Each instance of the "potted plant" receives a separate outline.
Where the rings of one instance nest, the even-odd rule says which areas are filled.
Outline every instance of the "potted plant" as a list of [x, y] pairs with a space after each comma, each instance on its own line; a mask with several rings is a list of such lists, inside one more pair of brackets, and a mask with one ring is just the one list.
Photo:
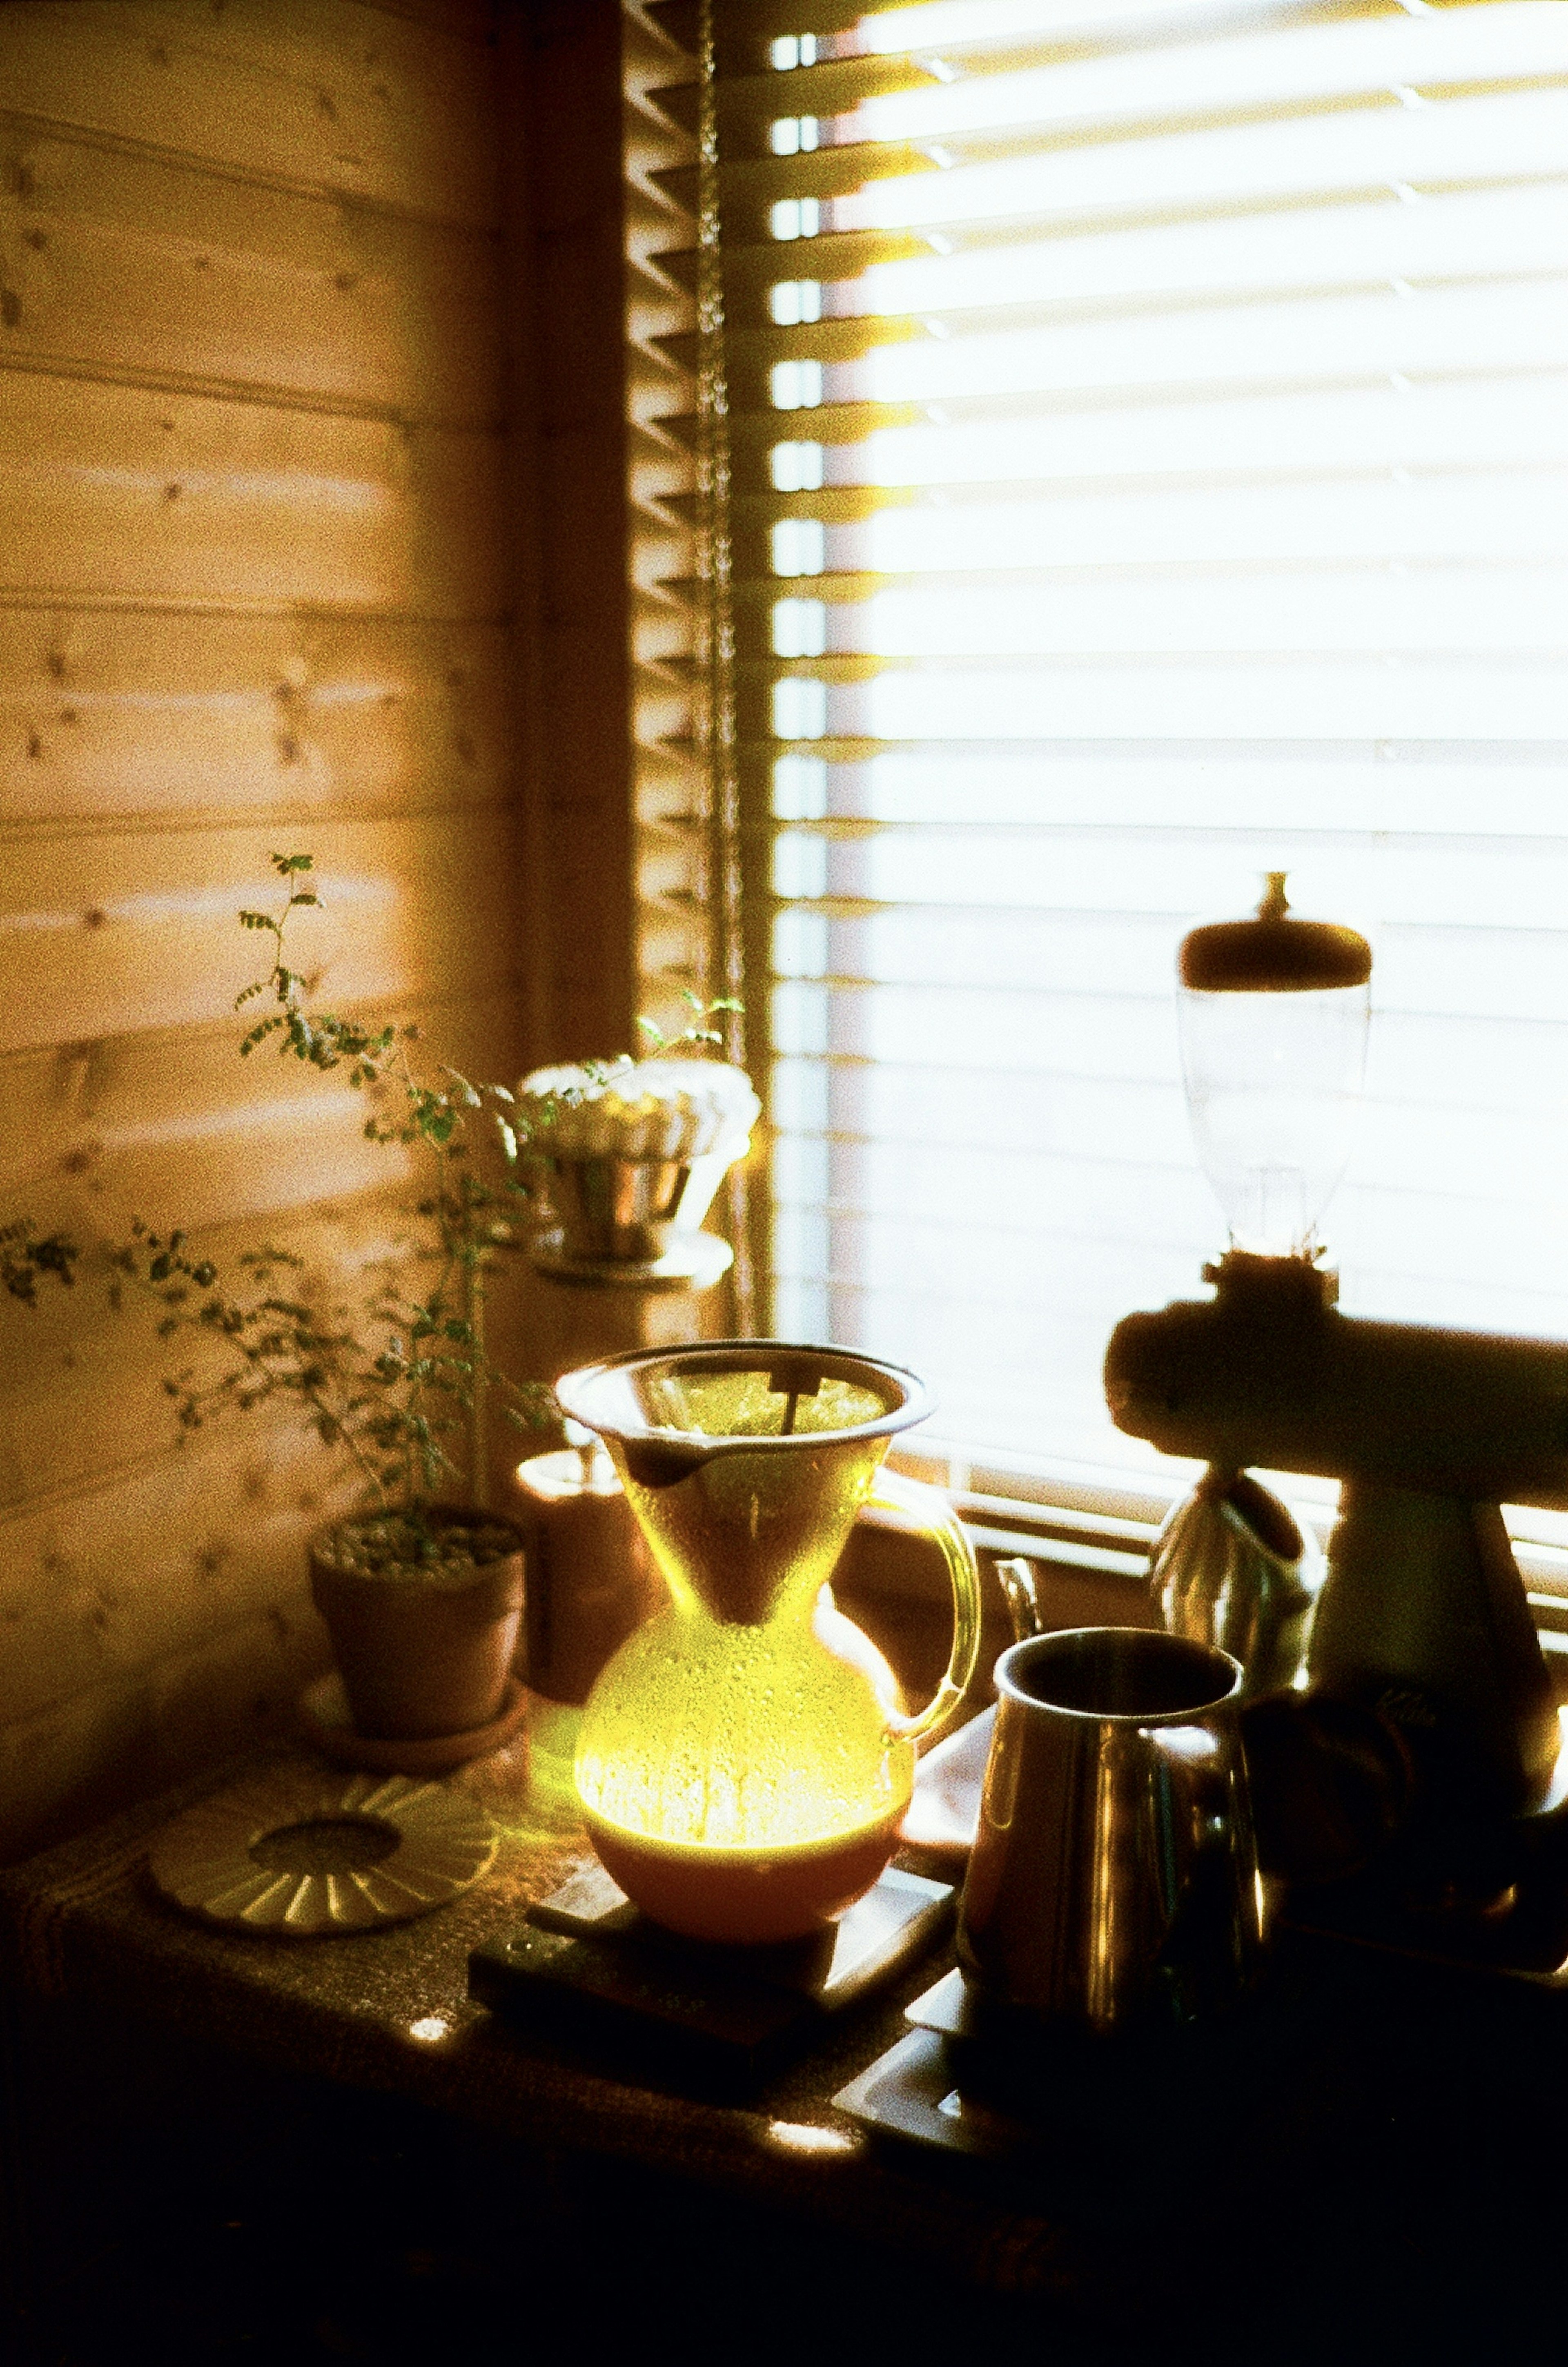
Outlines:
[[[411, 1208], [415, 1227], [393, 1256], [346, 1285], [294, 1251], [267, 1243], [243, 1253], [227, 1276], [178, 1230], [160, 1235], [140, 1222], [108, 1253], [111, 1300], [151, 1298], [160, 1336], [191, 1354], [162, 1381], [186, 1436], [221, 1414], [283, 1403], [358, 1481], [363, 1507], [314, 1539], [310, 1551], [311, 1593], [327, 1625], [357, 1738], [426, 1747], [422, 1763], [441, 1764], [434, 1746], [487, 1733], [507, 1703], [524, 1593], [522, 1536], [484, 1507], [488, 1420], [495, 1411], [522, 1430], [555, 1429], [559, 1421], [548, 1388], [512, 1379], [489, 1352], [484, 1317], [486, 1276], [495, 1257], [525, 1235], [545, 1163], [529, 1146], [531, 1128], [552, 1122], [554, 1108], [531, 1095], [525, 1117], [510, 1088], [416, 1065], [414, 1026], [367, 1024], [310, 1008], [308, 979], [288, 958], [291, 915], [317, 904], [310, 854], [273, 855], [281, 897], [275, 911], [242, 910], [241, 927], [271, 937], [271, 968], [240, 991], [235, 1008], [261, 1007], [238, 1048], [243, 1059], [265, 1048], [341, 1077], [367, 1099], [365, 1137], [405, 1153], [419, 1178]], [[32, 1305], [41, 1284], [73, 1285], [82, 1251], [66, 1235], [40, 1235], [25, 1219], [0, 1231], [0, 1285]], [[661, 1052], [718, 1042], [694, 1003], [695, 1022], [674, 1046], [640, 1022]]]
[[[549, 1391], [512, 1381], [487, 1352], [483, 1314], [486, 1268], [532, 1195], [533, 1184], [509, 1089], [415, 1066], [413, 1026], [369, 1025], [309, 1008], [307, 979], [288, 962], [288, 929], [294, 912], [317, 903], [309, 853], [273, 855], [283, 895], [277, 910], [241, 912], [241, 926], [272, 937], [271, 969], [241, 991], [236, 1008], [265, 1003], [238, 1048], [245, 1059], [267, 1045], [321, 1071], [340, 1071], [368, 1100], [365, 1136], [409, 1153], [417, 1174], [414, 1234], [346, 1296], [296, 1252], [267, 1244], [243, 1254], [232, 1279], [190, 1251], [182, 1233], [160, 1236], [139, 1223], [110, 1256], [117, 1297], [130, 1285], [157, 1302], [160, 1336], [192, 1346], [194, 1361], [164, 1379], [184, 1433], [197, 1432], [218, 1413], [285, 1401], [360, 1482], [365, 1510], [320, 1535], [310, 1548], [311, 1593], [327, 1624], [356, 1734], [371, 1739], [432, 1740], [491, 1727], [506, 1698], [523, 1600], [522, 1541], [515, 1528], [483, 1511], [487, 1416], [496, 1407], [523, 1428], [551, 1420]], [[72, 1247], [20, 1233], [9, 1255], [24, 1288]]]
[[310, 1557], [311, 1595], [327, 1625], [355, 1732], [363, 1738], [423, 1741], [477, 1735], [494, 1726], [505, 1704], [525, 1591], [522, 1539], [513, 1525], [449, 1503], [416, 1503], [340, 1522], [312, 1541]]

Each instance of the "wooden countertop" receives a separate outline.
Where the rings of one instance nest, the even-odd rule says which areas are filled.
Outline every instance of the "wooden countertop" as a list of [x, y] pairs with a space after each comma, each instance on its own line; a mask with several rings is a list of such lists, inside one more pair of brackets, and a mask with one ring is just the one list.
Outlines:
[[901, 2009], [952, 1961], [933, 1954], [885, 1999], [848, 2014], [813, 2051], [739, 2103], [611, 2067], [589, 2047], [492, 2014], [468, 1998], [469, 1950], [511, 1930], [586, 1852], [568, 1810], [528, 1784], [522, 1743], [452, 1779], [488, 1806], [502, 1833], [494, 1869], [474, 1890], [432, 1916], [380, 1932], [298, 1943], [225, 1934], [191, 1922], [153, 1892], [144, 1866], [150, 1836], [213, 1784], [189, 1787], [0, 1876], [0, 1938], [13, 1997], [130, 2030], [175, 2032], [258, 2067], [407, 2102], [556, 2159], [574, 2155], [753, 2208], [783, 2227], [861, 2243], [886, 2269], [976, 2296], [1013, 2296], [1128, 2341], [1188, 2320], [1222, 2278], [1232, 2330], [1290, 2301], [1300, 2322], [1337, 2324], [1363, 2289], [1408, 2326], [1447, 2293], [1439, 2321], [1544, 2305], [1568, 2192], [1560, 2121], [1568, 2095], [1568, 1998], [1446, 1976], [1336, 1945], [1285, 1937], [1266, 1995], [1187, 2084], [1154, 2099], [1112, 2084], [1064, 2100], [1058, 2131], [1028, 2168], [971, 2164], [869, 2136], [834, 2110], [831, 2097], [906, 2032]]

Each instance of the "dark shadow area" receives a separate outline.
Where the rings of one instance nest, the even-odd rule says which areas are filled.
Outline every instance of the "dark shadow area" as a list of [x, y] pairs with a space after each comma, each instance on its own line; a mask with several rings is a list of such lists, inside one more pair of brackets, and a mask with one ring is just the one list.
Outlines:
[[[1037, 2100], [1055, 2133], [1035, 2174], [901, 2154], [892, 2157], [900, 2182], [994, 2203], [993, 2292], [964, 2286], [863, 2225], [778, 2207], [670, 2171], [525, 2145], [398, 2099], [336, 2089], [164, 2037], [96, 2034], [57, 2009], [30, 2010], [17, 2055], [25, 2137], [14, 2162], [17, 2367], [104, 2367], [147, 2356], [173, 2367], [319, 2361], [391, 2367], [476, 2352], [521, 2361], [547, 2342], [592, 2361], [646, 2352], [686, 2361], [838, 2358], [861, 2346], [1066, 2367], [1478, 2359], [1539, 2346], [1557, 2320], [1563, 2190], [1557, 2126], [1568, 2069], [1568, 2020], [1555, 1993], [1464, 1989], [1392, 1965], [1383, 1978], [1343, 1951], [1314, 1973], [1310, 2009], [1291, 2016], [1288, 2036], [1235, 2044], [1229, 2078], [1145, 2091], [1062, 2088]], [[1009, 2294], [1010, 2249], [1042, 2215], [1062, 2230], [1061, 2254], [1018, 2253], [1033, 2291]]]

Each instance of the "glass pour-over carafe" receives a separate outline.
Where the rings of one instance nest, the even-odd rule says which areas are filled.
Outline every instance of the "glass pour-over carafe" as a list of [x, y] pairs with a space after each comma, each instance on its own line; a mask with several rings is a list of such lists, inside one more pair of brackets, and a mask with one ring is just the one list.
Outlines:
[[[583, 1710], [574, 1772], [596, 1851], [613, 1877], [654, 1920], [694, 1938], [760, 1943], [807, 1935], [873, 1886], [886, 1864], [912, 1788], [916, 1741], [952, 1716], [976, 1664], [981, 1608], [974, 1554], [951, 1508], [936, 1490], [880, 1469], [891, 1438], [931, 1410], [927, 1390], [911, 1373], [840, 1349], [748, 1341], [626, 1355], [566, 1376], [556, 1387], [564, 1411], [605, 1439], [670, 1601], [619, 1648], [597, 1679]], [[824, 1591], [857, 1512], [867, 1502], [905, 1514], [941, 1545], [954, 1590], [954, 1637], [948, 1673], [924, 1711], [906, 1716], [886, 1661]]]

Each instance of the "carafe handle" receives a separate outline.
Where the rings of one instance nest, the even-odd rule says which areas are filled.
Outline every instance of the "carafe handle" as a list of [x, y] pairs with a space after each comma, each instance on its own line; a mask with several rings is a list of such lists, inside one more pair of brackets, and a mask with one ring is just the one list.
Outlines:
[[980, 1639], [981, 1603], [978, 1569], [970, 1540], [948, 1501], [937, 1489], [884, 1469], [879, 1472], [867, 1502], [873, 1507], [904, 1514], [942, 1548], [953, 1589], [954, 1604], [953, 1639], [948, 1668], [935, 1694], [923, 1710], [912, 1715], [891, 1714], [886, 1721], [891, 1734], [900, 1739], [914, 1740], [935, 1732], [950, 1719], [964, 1695], [976, 1663]]

